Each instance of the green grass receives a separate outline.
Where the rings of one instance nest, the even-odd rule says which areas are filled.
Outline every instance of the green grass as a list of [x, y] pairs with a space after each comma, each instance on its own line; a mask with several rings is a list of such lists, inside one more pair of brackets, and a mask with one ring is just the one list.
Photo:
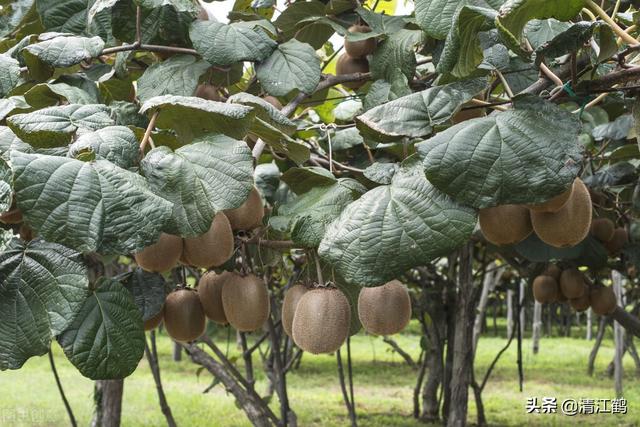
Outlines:
[[[527, 397], [555, 396], [560, 400], [567, 398], [614, 398], [613, 381], [603, 373], [613, 356], [612, 342], [607, 338], [597, 360], [595, 377], [586, 376], [586, 362], [592, 343], [580, 338], [542, 338], [540, 354], [532, 355], [530, 339], [524, 339], [523, 349], [525, 384], [523, 394], [518, 389], [515, 341], [498, 364], [484, 394], [485, 411], [490, 424], [503, 426], [584, 424], [601, 426], [640, 425], [640, 380], [636, 377], [632, 359], [625, 358], [624, 396], [628, 401], [629, 412], [626, 416], [598, 415], [571, 417], [559, 415], [529, 415], [524, 412]], [[360, 334], [352, 339], [355, 388], [358, 415], [362, 426], [424, 426], [412, 418], [412, 392], [417, 374], [380, 339]], [[180, 425], [249, 426], [242, 411], [235, 407], [233, 398], [219, 385], [206, 394], [202, 392], [212, 381], [207, 371], [198, 373], [198, 367], [186, 359], [178, 363], [171, 361], [171, 341], [161, 333], [158, 341], [164, 386], [175, 417]], [[29, 360], [21, 370], [0, 373], [0, 426], [59, 426], [68, 423], [46, 356]], [[305, 354], [299, 369], [288, 376], [290, 402], [297, 414], [300, 426], [343, 426], [348, 424], [337, 377], [335, 355], [314, 356]], [[135, 373], [126, 379], [123, 409], [123, 426], [161, 426], [166, 424], [157, 404], [155, 388], [147, 363], [144, 359]], [[55, 344], [54, 352], [59, 373], [80, 425], [88, 425], [92, 415], [93, 404], [92, 399], [93, 383], [79, 374]], [[493, 337], [490, 333], [480, 340], [476, 365], [476, 376], [480, 378], [497, 352], [506, 342], [505, 337]], [[405, 334], [395, 337], [399, 344], [416, 358], [419, 352], [419, 337], [415, 334], [418, 329], [412, 325]], [[263, 392], [267, 384], [259, 368], [257, 388]], [[222, 349], [226, 349], [226, 332], [215, 339]], [[470, 398], [470, 422], [475, 422], [475, 405]], [[231, 355], [237, 354], [234, 341], [230, 345]]]

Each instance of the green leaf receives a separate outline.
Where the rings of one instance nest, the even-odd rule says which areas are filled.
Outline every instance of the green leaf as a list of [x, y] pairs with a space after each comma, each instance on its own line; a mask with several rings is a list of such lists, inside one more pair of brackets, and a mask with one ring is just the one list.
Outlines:
[[69, 147], [69, 157], [76, 158], [78, 154], [88, 149], [95, 153], [97, 159], [102, 159], [107, 160], [122, 168], [127, 169], [132, 168], [138, 164], [139, 150], [139, 143], [133, 131], [126, 127], [122, 126], [108, 126], [97, 131], [83, 134], [74, 142]]
[[273, 52], [277, 45], [261, 28], [254, 29], [239, 25], [221, 23], [213, 21], [197, 21], [192, 22], [189, 33], [195, 49], [210, 64], [221, 66], [226, 66], [242, 61], [261, 61], [265, 59]]
[[364, 136], [382, 142], [389, 142], [398, 141], [405, 137], [415, 138], [424, 137], [432, 133], [434, 126], [445, 123], [459, 111], [462, 106], [487, 87], [487, 79], [474, 79], [441, 86], [435, 86], [423, 91], [403, 97], [374, 108], [356, 118], [357, 127]]
[[555, 19], [547, 19], [543, 20], [530, 20], [525, 27], [524, 32], [527, 39], [533, 48], [537, 49], [557, 36], [570, 28], [571, 24], [565, 22], [561, 22]]
[[80, 34], [86, 30], [87, 8], [92, 0], [36, 0], [36, 7], [42, 23], [47, 30], [51, 31], [66, 32]]
[[31, 108], [29, 104], [25, 100], [24, 96], [12, 96], [12, 97], [0, 99], [0, 121], [4, 120], [8, 116], [15, 113], [18, 110], [27, 110]]
[[99, 56], [104, 47], [104, 42], [101, 38], [96, 36], [91, 38], [65, 35], [65, 36], [50, 38], [28, 46], [24, 49], [36, 57], [41, 61], [53, 67], [58, 68], [68, 67], [78, 64], [83, 61]]
[[607, 24], [598, 21], [594, 22], [588, 21], [583, 21], [574, 24], [568, 29], [536, 49], [536, 58], [535, 62], [538, 66], [544, 59], [550, 60], [572, 52], [576, 52], [580, 49], [597, 33], [609, 32], [609, 35], [604, 37], [614, 37], [613, 32]]
[[326, 16], [325, 10], [325, 6], [321, 1], [315, 0], [310, 1], [296, 2], [291, 4], [284, 10], [282, 12], [274, 22], [277, 27], [282, 30], [286, 39], [291, 39], [299, 29], [299, 24], [317, 21], [317, 20]]
[[38, 239], [28, 242], [14, 238], [4, 252], [0, 253], [0, 311], [2, 318], [0, 325], [0, 370], [11, 369], [19, 369], [29, 357], [45, 354], [49, 350], [51, 339], [67, 328], [76, 317], [88, 292], [87, 270], [79, 253], [60, 245]]
[[326, 227], [339, 215], [346, 206], [363, 194], [366, 190], [361, 184], [351, 178], [343, 178], [331, 185], [313, 188], [287, 203], [278, 207], [277, 214], [280, 219], [284, 219], [288, 224], [288, 228], [291, 233], [291, 238], [295, 243], [308, 247], [317, 247], [324, 236]]
[[402, 166], [394, 176], [390, 185], [381, 186], [369, 191], [356, 201], [350, 204], [327, 229], [319, 248], [320, 256], [332, 265], [347, 282], [367, 286], [378, 286], [396, 277], [412, 267], [423, 265], [440, 256], [446, 255], [468, 240], [476, 225], [477, 217], [473, 209], [462, 206], [438, 190], [427, 181], [418, 158], [412, 156], [403, 162]]
[[18, 61], [6, 55], [0, 55], [0, 97], [4, 97], [17, 86], [20, 79], [20, 65]]
[[57, 339], [68, 359], [84, 376], [94, 380], [105, 379], [117, 379], [127, 377], [135, 370], [144, 353], [145, 340], [142, 317], [131, 295], [123, 285], [112, 279], [101, 277], [97, 281], [89, 297], [85, 299], [80, 312], [76, 319]]
[[447, 37], [442, 54], [436, 68], [439, 73], [446, 73], [458, 78], [464, 78], [472, 74], [475, 69], [482, 63], [484, 56], [479, 36], [480, 32], [489, 30], [494, 27], [494, 21], [497, 15], [495, 10], [488, 8], [465, 5], [455, 14], [453, 25]]
[[333, 134], [332, 139], [332, 148], [334, 152], [337, 151], [347, 150], [351, 148], [356, 147], [364, 143], [364, 139], [359, 130], [355, 127], [352, 127], [344, 129], [338, 130]]
[[452, 23], [456, 10], [466, 1], [462, 0], [415, 0], [415, 13], [418, 24], [427, 35], [436, 39], [445, 39], [452, 25]]
[[128, 273], [122, 278], [121, 282], [125, 287], [133, 296], [135, 302], [141, 314], [143, 321], [146, 321], [158, 314], [162, 310], [165, 301], [167, 285], [164, 278], [161, 274], [148, 272], [141, 268], [137, 268], [132, 272]]
[[256, 71], [258, 79], [265, 90], [273, 96], [285, 96], [295, 89], [311, 95], [319, 83], [321, 75], [321, 66], [320, 59], [313, 48], [308, 44], [292, 39], [285, 43], [280, 44], [269, 57], [258, 65]]
[[33, 0], [1, 0], [0, 4], [3, 8], [0, 12], [0, 37], [6, 37], [11, 35], [11, 33], [24, 25], [25, 21], [29, 19], [30, 12], [32, 8]]
[[525, 96], [515, 99], [515, 108], [483, 118], [469, 120], [452, 127], [417, 145], [417, 149], [423, 159], [427, 178], [438, 188], [462, 203], [479, 208], [507, 204], [532, 204], [544, 202], [569, 188], [580, 168], [582, 149], [578, 139], [581, 125], [577, 117], [553, 104], [532, 96]]
[[137, 4], [138, 4], [142, 7], [149, 9], [157, 8], [165, 6], [172, 6], [176, 11], [180, 12], [184, 12], [197, 13], [199, 10], [197, 3], [190, 0], [136, 0]]
[[233, 95], [229, 97], [227, 102], [234, 104], [241, 104], [253, 107], [256, 113], [256, 117], [276, 128], [285, 134], [290, 136], [296, 131], [296, 124], [283, 114], [271, 104], [263, 99], [248, 93], [242, 92]]
[[64, 103], [73, 104], [97, 104], [101, 102], [99, 98], [81, 88], [64, 83], [40, 83], [29, 89], [24, 95], [25, 100], [36, 109], [57, 105]]
[[223, 135], [207, 135], [173, 152], [169, 147], [158, 147], [151, 151], [141, 162], [141, 169], [151, 188], [155, 193], [173, 203], [173, 215], [164, 230], [170, 233], [190, 237], [201, 235], [208, 231], [215, 214], [223, 210], [237, 208], [246, 200], [253, 185], [253, 172], [251, 151], [243, 141], [237, 141]]
[[387, 185], [391, 183], [393, 177], [399, 168], [399, 164], [395, 163], [382, 163], [376, 162], [366, 168], [363, 174], [368, 179], [376, 183], [380, 184]]
[[412, 79], [416, 68], [416, 61], [414, 49], [419, 44], [423, 42], [424, 34], [418, 30], [414, 30], [402, 29], [388, 37], [375, 51], [370, 62], [371, 75], [374, 80], [379, 79], [383, 79], [391, 83], [397, 85], [399, 81], [406, 87], [408, 81]]
[[241, 105], [224, 103], [205, 100], [200, 98], [166, 95], [153, 98], [145, 102], [140, 110], [142, 114], [158, 110], [159, 113], [156, 124], [159, 128], [175, 130], [181, 140], [187, 142], [200, 135], [208, 133], [221, 133], [239, 139], [244, 137], [252, 124], [255, 115], [253, 108]]
[[156, 63], [146, 69], [143, 75], [138, 79], [137, 94], [141, 102], [145, 102], [151, 98], [162, 95], [192, 96], [197, 88], [199, 78], [210, 66], [206, 61], [198, 60], [193, 56], [189, 55], [176, 55], [164, 61]]
[[314, 187], [331, 185], [337, 182], [337, 180], [331, 172], [323, 168], [311, 166], [313, 167], [296, 167], [290, 168], [281, 175], [281, 181], [285, 182], [294, 193], [301, 194], [313, 189]]
[[12, 171], [9, 165], [4, 159], [0, 158], [0, 213], [8, 211], [10, 209], [12, 201]]
[[67, 145], [78, 131], [91, 131], [115, 124], [109, 115], [109, 110], [106, 105], [98, 104], [87, 105], [69, 104], [70, 105], [52, 107], [24, 114], [17, 114], [7, 119], [7, 124], [18, 137], [37, 148], [52, 147]]
[[507, 46], [515, 52], [524, 57], [528, 57], [529, 54], [524, 43], [523, 32], [526, 25], [530, 20], [539, 19], [554, 18], [561, 21], [569, 21], [577, 15], [585, 5], [585, 0], [508, 0], [500, 9], [496, 22], [496, 26]]
[[171, 212], [171, 203], [156, 196], [149, 190], [143, 177], [123, 169], [106, 160], [86, 162], [68, 158], [24, 153], [11, 151], [11, 162], [14, 172], [14, 189], [18, 205], [28, 224], [44, 238], [84, 252], [99, 252], [105, 254], [118, 254], [141, 250], [157, 240]]

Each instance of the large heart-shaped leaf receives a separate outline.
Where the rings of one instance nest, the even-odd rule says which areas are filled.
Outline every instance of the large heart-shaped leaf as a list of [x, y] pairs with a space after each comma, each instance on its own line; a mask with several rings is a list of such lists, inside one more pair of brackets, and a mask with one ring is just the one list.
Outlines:
[[396, 277], [409, 268], [425, 264], [436, 258], [447, 254], [468, 240], [477, 222], [477, 215], [473, 209], [460, 205], [428, 182], [418, 159], [413, 155], [405, 161], [393, 177], [390, 185], [381, 186], [369, 191], [356, 201], [350, 204], [327, 229], [319, 248], [320, 256], [334, 266], [336, 270], [346, 281], [364, 286], [378, 286]]
[[155, 64], [146, 69], [144, 73], [138, 80], [137, 87], [138, 89], [137, 94], [142, 103], [156, 96], [167, 95], [192, 96], [197, 88], [199, 78], [210, 66], [206, 61], [198, 60], [193, 56], [189, 55], [177, 55]]
[[[189, 27], [194, 20], [196, 13], [190, 10], [182, 12], [175, 9], [175, 1], [165, 1], [161, 6], [156, 6], [151, 8], [141, 7], [140, 26], [142, 43], [165, 45], [190, 46]], [[117, 39], [131, 41], [136, 39], [136, 23], [137, 7], [140, 2], [132, 0], [119, 0], [113, 7], [110, 14], [112, 19], [113, 34]], [[193, 8], [196, 2], [190, 2]], [[109, 11], [103, 11], [99, 13], [109, 13]]]
[[106, 254], [118, 254], [140, 250], [157, 241], [163, 227], [171, 214], [171, 203], [153, 194], [149, 189], [143, 177], [121, 168], [106, 160], [86, 162], [69, 158], [24, 153], [11, 151], [11, 161], [14, 172], [14, 188], [18, 205], [30, 227], [34, 229], [45, 239], [85, 252], [95, 251]]
[[91, 131], [115, 124], [109, 114], [109, 109], [106, 105], [98, 104], [85, 105], [71, 104], [70, 105], [51, 107], [29, 113], [14, 115], [7, 119], [7, 124], [19, 138], [37, 148], [60, 147], [68, 144], [77, 131]]
[[133, 272], [128, 273], [122, 278], [121, 282], [132, 295], [144, 322], [158, 314], [163, 308], [167, 291], [167, 284], [164, 278], [161, 274], [148, 272], [140, 268], [136, 268]]
[[26, 242], [15, 238], [0, 256], [0, 370], [20, 368], [29, 357], [45, 354], [48, 351], [52, 337], [56, 336], [69, 326], [77, 315], [88, 292], [87, 270], [79, 253], [60, 245], [39, 240]]
[[62, 104], [96, 104], [102, 102], [98, 93], [90, 93], [83, 89], [69, 84], [60, 82], [61, 83], [40, 83], [30, 88], [24, 95], [26, 102], [36, 109]]
[[237, 208], [246, 200], [253, 184], [253, 172], [251, 151], [245, 142], [234, 140], [223, 135], [207, 135], [173, 152], [169, 147], [159, 147], [151, 151], [141, 162], [141, 168], [152, 190], [157, 194], [173, 203], [173, 214], [165, 229], [169, 233], [190, 237], [204, 234], [210, 227], [215, 214], [223, 210]]
[[59, 336], [58, 340], [67, 357], [82, 375], [94, 380], [123, 378], [131, 374], [136, 368], [143, 355], [145, 339], [141, 314], [132, 296], [122, 284], [112, 279], [100, 277], [89, 296], [85, 299], [79, 314], [71, 325]]
[[0, 97], [4, 97], [17, 86], [20, 78], [20, 65], [17, 60], [7, 55], [0, 55]]
[[276, 128], [287, 135], [290, 135], [294, 133], [296, 129], [296, 124], [271, 104], [263, 99], [248, 93], [243, 92], [232, 95], [228, 100], [229, 103], [246, 105], [254, 108], [256, 113], [256, 117]]
[[427, 177], [434, 185], [460, 202], [479, 208], [507, 204], [532, 204], [544, 202], [569, 188], [580, 168], [581, 146], [578, 139], [581, 125], [577, 117], [553, 104], [532, 96], [517, 98], [514, 104], [515, 108], [501, 113], [467, 121], [452, 127], [417, 145], [418, 151], [423, 158]]
[[328, 186], [337, 182], [337, 180], [331, 172], [324, 168], [312, 166], [313, 167], [296, 167], [290, 168], [285, 172], [282, 175], [280, 179], [290, 187], [291, 191], [297, 194], [301, 194], [319, 186]]
[[82, 153], [90, 150], [95, 154], [95, 158], [107, 160], [122, 168], [128, 169], [133, 167], [138, 164], [139, 148], [138, 140], [132, 130], [124, 126], [109, 126], [93, 132], [83, 134], [74, 142], [69, 147], [69, 156], [75, 158]]
[[86, 30], [87, 8], [91, 0], [35, 0], [38, 14], [46, 30], [54, 31], [76, 33], [81, 33]]
[[321, 68], [320, 59], [310, 44], [299, 42], [295, 38], [279, 45], [268, 58], [258, 65], [256, 70], [257, 76], [263, 88], [270, 94], [276, 96], [284, 96], [296, 89], [304, 93], [311, 94], [319, 83], [321, 75]]
[[64, 36], [50, 38], [28, 46], [23, 50], [36, 57], [41, 61], [53, 67], [69, 67], [85, 60], [99, 56], [104, 47], [104, 41], [99, 37], [92, 37]]
[[276, 224], [285, 225], [295, 243], [309, 247], [315, 247], [319, 245], [325, 233], [326, 228], [342, 211], [346, 206], [365, 193], [366, 188], [356, 181], [349, 178], [343, 178], [331, 185], [316, 187], [283, 205], [278, 207], [277, 213]]
[[357, 127], [365, 137], [367, 136], [381, 142], [387, 142], [398, 141], [405, 137], [417, 138], [426, 136], [432, 133], [433, 126], [444, 123], [460, 110], [461, 106], [470, 100], [486, 87], [487, 79], [475, 79], [442, 86], [436, 86], [420, 92], [400, 98], [369, 110], [356, 118]]
[[423, 41], [424, 33], [419, 30], [402, 29], [394, 33], [385, 40], [375, 51], [370, 62], [371, 75], [373, 79], [383, 79], [395, 85], [407, 86], [407, 82], [412, 79], [415, 72], [416, 66], [415, 47]]
[[418, 24], [428, 36], [438, 39], [445, 39], [452, 25], [452, 21], [456, 11], [464, 2], [463, 0], [415, 0], [415, 13]]
[[4, 120], [9, 115], [17, 113], [17, 110], [28, 110], [32, 107], [28, 104], [23, 96], [10, 96], [12, 97], [0, 99], [0, 121]]
[[188, 97], [167, 95], [152, 98], [144, 103], [140, 112], [145, 113], [158, 110], [159, 114], [156, 123], [158, 127], [166, 129], [174, 129], [182, 141], [189, 142], [195, 137], [207, 133], [221, 133], [239, 139], [244, 137], [252, 124], [255, 114], [252, 108], [248, 106], [210, 101], [194, 97]]
[[204, 21], [198, 20], [192, 23], [189, 33], [195, 49], [208, 62], [213, 65], [226, 66], [241, 61], [261, 61], [265, 59], [273, 52], [277, 45], [261, 28], [249, 28], [243, 25], [231, 24], [225, 24], [214, 21]]

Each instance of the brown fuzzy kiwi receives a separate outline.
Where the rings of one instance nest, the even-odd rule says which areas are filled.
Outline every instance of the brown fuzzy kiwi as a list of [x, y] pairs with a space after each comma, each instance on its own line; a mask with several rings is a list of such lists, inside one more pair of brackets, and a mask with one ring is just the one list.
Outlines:
[[496, 245], [508, 245], [517, 243], [523, 240], [529, 236], [533, 230], [531, 224], [529, 212], [526, 207], [519, 205], [503, 205], [479, 210], [479, 223], [483, 234], [488, 241]]
[[262, 327], [269, 317], [270, 311], [270, 304], [268, 292], [266, 285], [263, 280], [252, 274], [243, 277], [236, 273], [232, 273], [225, 279], [222, 291], [222, 300], [224, 311], [228, 321], [233, 327], [239, 331], [246, 332], [254, 331]]
[[270, 104], [276, 108], [276, 109], [281, 110], [283, 107], [282, 103], [276, 97], [269, 95], [268, 95], [263, 98], [263, 99]]
[[181, 260], [186, 264], [202, 268], [216, 267], [222, 265], [232, 256], [234, 247], [234, 237], [229, 221], [224, 213], [220, 212], [214, 217], [210, 229], [203, 235], [193, 238], [184, 238], [184, 248]]
[[219, 93], [217, 87], [209, 84], [200, 84], [196, 89], [194, 96], [207, 100], [221, 102], [222, 98]]
[[235, 209], [225, 211], [233, 230], [251, 230], [261, 225], [264, 214], [264, 209], [262, 200], [259, 192], [257, 188], [253, 187], [246, 201], [239, 207]]
[[574, 246], [586, 238], [591, 227], [592, 211], [592, 207], [588, 189], [578, 177], [573, 183], [573, 190], [571, 196], [565, 205], [558, 211], [554, 213], [542, 212], [531, 212], [531, 217], [533, 228], [540, 239], [546, 243], [552, 246], [561, 248]]
[[386, 336], [387, 335], [392, 335], [399, 332], [405, 328], [411, 319], [411, 300], [406, 287], [399, 280], [393, 280], [381, 286], [375, 287], [366, 287], [361, 289], [358, 299], [358, 312], [359, 318], [365, 330], [370, 334]]
[[615, 255], [619, 253], [624, 247], [628, 242], [628, 234], [625, 228], [621, 227], [615, 229], [612, 238], [608, 241], [603, 243], [603, 245], [608, 251], [610, 255]]
[[18, 224], [23, 222], [23, 216], [20, 210], [16, 208], [13, 208], [8, 211], [0, 213], [0, 222], [7, 224]]
[[599, 218], [592, 221], [591, 230], [591, 234], [601, 242], [607, 242], [611, 240], [614, 234], [615, 229], [615, 225], [610, 219], [606, 218]]
[[532, 212], [545, 213], [553, 213], [559, 211], [567, 202], [571, 197], [573, 189], [573, 184], [569, 189], [558, 195], [550, 199], [545, 202], [539, 204], [529, 205], [528, 207]]
[[24, 223], [20, 225], [18, 232], [21, 239], [25, 241], [30, 241], [34, 239], [35, 235], [32, 229], [25, 224]]
[[[336, 74], [341, 75], [357, 73], [365, 73], [369, 72], [369, 64], [366, 58], [354, 58], [345, 53], [339, 57], [336, 63]], [[342, 83], [342, 85], [351, 89], [357, 89], [363, 86], [367, 82], [364, 79], [360, 81]]]
[[318, 288], [309, 291], [303, 295], [299, 302], [294, 316], [292, 328], [293, 340], [302, 350], [315, 354], [336, 352], [346, 340], [350, 332], [351, 311], [349, 302], [346, 296], [338, 289]]
[[611, 287], [598, 286], [591, 290], [589, 297], [590, 298], [590, 302], [593, 312], [599, 315], [607, 315], [612, 313], [615, 309], [617, 305], [617, 300], [615, 295]]
[[170, 270], [177, 265], [183, 251], [183, 241], [181, 237], [169, 234], [162, 233], [156, 243], [145, 248], [140, 252], [134, 254], [135, 261], [140, 267], [148, 271], [155, 272], [162, 272]]
[[540, 275], [535, 278], [533, 282], [533, 293], [535, 300], [542, 304], [554, 302], [558, 300], [559, 292], [559, 286], [556, 280], [552, 277], [548, 275]]
[[206, 318], [201, 304], [196, 291], [189, 289], [179, 289], [168, 295], [165, 302], [164, 313], [164, 321], [167, 332], [175, 341], [187, 342], [195, 340], [204, 333], [206, 324]]
[[[353, 58], [361, 58], [373, 53], [377, 45], [377, 41], [375, 37], [372, 37], [367, 39], [358, 41], [351, 41], [345, 38], [344, 46], [346, 53]], [[371, 33], [371, 28], [365, 25], [353, 25], [347, 30], [351, 33]]]
[[485, 117], [486, 113], [484, 108], [472, 108], [464, 109], [464, 107], [469, 107], [475, 105], [470, 103], [471, 104], [465, 104], [461, 110], [453, 116], [451, 120], [454, 125], [460, 123], [467, 121], [472, 119]]
[[560, 287], [562, 294], [570, 300], [573, 299], [579, 298], [583, 296], [586, 285], [584, 275], [578, 270], [574, 268], [563, 270], [560, 280]]
[[542, 274], [543, 275], [549, 276], [556, 280], [557, 283], [559, 283], [562, 271], [557, 265], [553, 264], [549, 264]]
[[158, 313], [145, 321], [144, 322], [144, 329], [145, 331], [149, 331], [154, 329], [159, 326], [162, 322], [164, 317], [164, 306]]
[[228, 323], [224, 310], [222, 302], [222, 288], [226, 280], [233, 274], [226, 271], [220, 274], [210, 271], [202, 276], [198, 283], [198, 295], [206, 316], [211, 320], [219, 324], [224, 325]]
[[296, 284], [287, 290], [284, 296], [282, 307], [282, 314], [281, 316], [283, 329], [288, 336], [292, 338], [292, 326], [296, 308], [301, 298], [307, 291], [307, 287], [301, 284]]
[[585, 285], [585, 289], [583, 293], [580, 297], [573, 299], [569, 299], [569, 303], [574, 310], [580, 312], [587, 310], [590, 306], [590, 293]]

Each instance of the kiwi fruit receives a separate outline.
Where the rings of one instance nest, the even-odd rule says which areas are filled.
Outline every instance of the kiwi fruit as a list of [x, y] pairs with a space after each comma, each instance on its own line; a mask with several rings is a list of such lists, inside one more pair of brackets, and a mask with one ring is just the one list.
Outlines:
[[570, 299], [569, 302], [570, 306], [576, 311], [581, 312], [587, 310], [590, 306], [590, 293], [587, 287], [585, 285], [585, 289], [583, 293], [580, 297], [574, 299]]
[[275, 97], [270, 95], [268, 95], [263, 98], [263, 99], [274, 107], [279, 110], [281, 110], [283, 107], [282, 103]]
[[24, 223], [20, 225], [18, 232], [21, 239], [25, 241], [30, 241], [34, 239], [35, 235], [32, 229], [25, 224]]
[[557, 265], [553, 264], [549, 264], [542, 274], [543, 275], [549, 276], [556, 280], [557, 283], [559, 283], [562, 271]]
[[603, 243], [603, 245], [608, 251], [610, 255], [615, 255], [619, 253], [624, 247], [628, 242], [628, 234], [625, 228], [621, 227], [615, 229], [612, 238], [608, 241]]
[[533, 230], [528, 209], [525, 206], [508, 204], [489, 208], [480, 209], [479, 214], [479, 221], [481, 230], [486, 239], [490, 242], [496, 245], [508, 245], [518, 243], [528, 237]]
[[224, 325], [228, 323], [224, 310], [222, 302], [222, 288], [226, 279], [228, 279], [233, 274], [225, 271], [220, 274], [218, 274], [212, 271], [209, 271], [200, 278], [197, 289], [199, 298], [206, 316], [211, 320], [219, 324]]
[[[377, 45], [376, 37], [372, 37], [367, 39], [358, 41], [351, 41], [345, 38], [344, 46], [346, 53], [353, 58], [361, 58], [373, 53]], [[351, 33], [371, 33], [371, 28], [365, 25], [353, 25], [347, 30]]]
[[217, 88], [215, 86], [208, 84], [200, 84], [196, 89], [194, 96], [207, 100], [221, 102], [222, 98], [219, 93]]
[[8, 211], [0, 213], [0, 222], [7, 224], [18, 224], [23, 222], [23, 216], [20, 210], [16, 208], [13, 208]]
[[559, 286], [556, 280], [552, 277], [548, 275], [540, 275], [534, 279], [532, 287], [533, 291], [533, 295], [536, 301], [543, 304], [547, 303], [551, 303], [557, 301], [559, 292]]
[[154, 329], [160, 325], [163, 319], [164, 315], [164, 306], [158, 313], [145, 321], [144, 322], [144, 329], [145, 331], [149, 331]]
[[552, 246], [560, 248], [574, 246], [586, 238], [591, 228], [592, 208], [590, 197], [587, 188], [578, 177], [574, 182], [571, 196], [564, 206], [555, 213], [531, 211], [531, 219], [534, 231], [542, 241]]
[[204, 234], [197, 237], [184, 239], [184, 248], [182, 258], [183, 263], [202, 268], [216, 267], [222, 265], [232, 256], [234, 248], [234, 237], [229, 221], [224, 213], [220, 212], [214, 217], [210, 229]]
[[574, 268], [563, 270], [560, 280], [560, 289], [563, 295], [570, 300], [582, 297], [586, 286], [584, 275], [578, 270]]
[[569, 189], [558, 195], [550, 199], [545, 202], [539, 204], [529, 205], [528, 207], [532, 212], [545, 213], [554, 213], [560, 210], [567, 202], [570, 198], [572, 194], [573, 190], [573, 185]]
[[617, 305], [617, 300], [615, 295], [611, 287], [598, 286], [592, 289], [589, 296], [590, 302], [593, 312], [599, 315], [607, 315], [612, 313], [615, 309]]
[[206, 318], [201, 304], [196, 291], [187, 288], [177, 290], [168, 295], [165, 302], [164, 313], [164, 321], [167, 332], [174, 340], [182, 342], [194, 341], [204, 333], [206, 324]]
[[[468, 109], [462, 109], [452, 117], [452, 123], [455, 125], [472, 119], [485, 117], [486, 113], [484, 108], [470, 108]], [[465, 104], [462, 108], [473, 106], [473, 104]]]
[[270, 311], [270, 304], [268, 291], [266, 285], [263, 280], [252, 274], [243, 277], [243, 276], [232, 272], [224, 281], [222, 289], [222, 301], [225, 315], [229, 323], [237, 330], [243, 332], [247, 332], [254, 331], [262, 327], [269, 317]]
[[246, 201], [239, 207], [235, 209], [225, 211], [233, 230], [251, 230], [261, 225], [264, 215], [264, 209], [262, 200], [259, 192], [257, 188], [253, 187]]
[[399, 332], [405, 328], [411, 319], [411, 300], [406, 287], [399, 280], [393, 280], [381, 286], [375, 287], [366, 287], [361, 289], [358, 299], [358, 312], [359, 318], [365, 330], [370, 334], [383, 336], [392, 335]]
[[601, 242], [606, 242], [610, 241], [613, 237], [615, 229], [615, 225], [610, 219], [606, 218], [600, 218], [592, 220], [591, 231], [592, 235], [596, 238]]
[[[336, 74], [341, 75], [357, 73], [365, 73], [369, 72], [369, 64], [366, 58], [354, 58], [344, 52], [338, 59], [336, 63]], [[363, 86], [366, 82], [366, 80], [359, 80], [361, 81], [347, 82], [342, 83], [342, 85], [351, 89], [357, 89]]]
[[140, 252], [135, 253], [134, 256], [136, 263], [145, 270], [153, 272], [162, 272], [170, 270], [177, 265], [183, 251], [183, 241], [181, 237], [169, 234], [162, 233], [157, 242], [145, 248]]
[[292, 328], [293, 320], [296, 308], [301, 297], [307, 292], [307, 288], [301, 284], [296, 284], [287, 290], [284, 296], [282, 307], [282, 314], [281, 316], [283, 329], [288, 336], [292, 338]]
[[298, 302], [293, 321], [292, 330], [294, 342], [303, 350], [313, 354], [332, 353], [339, 349], [348, 337], [350, 329], [351, 311], [348, 299], [340, 290], [332, 288], [319, 288], [307, 291]]

